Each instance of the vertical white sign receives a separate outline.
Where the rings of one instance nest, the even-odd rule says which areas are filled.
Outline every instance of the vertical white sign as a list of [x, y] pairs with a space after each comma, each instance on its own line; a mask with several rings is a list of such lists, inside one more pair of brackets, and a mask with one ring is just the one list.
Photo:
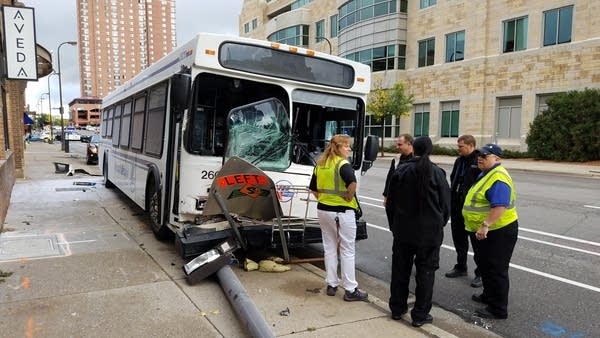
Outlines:
[[37, 80], [38, 76], [37, 71], [35, 28], [34, 8], [18, 7], [2, 6], [5, 37], [7, 70], [7, 79], [32, 80]]

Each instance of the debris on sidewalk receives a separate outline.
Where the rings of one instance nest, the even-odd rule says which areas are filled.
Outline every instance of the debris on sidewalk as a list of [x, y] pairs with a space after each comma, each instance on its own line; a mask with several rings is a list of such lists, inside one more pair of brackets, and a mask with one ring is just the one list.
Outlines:
[[258, 269], [259, 268], [258, 263], [257, 263], [254, 261], [247, 258], [246, 258], [244, 262], [244, 267], [243, 265], [244, 270], [249, 271], [253, 271]]
[[277, 263], [271, 260], [261, 260], [259, 263], [259, 271], [266, 272], [283, 272], [291, 270], [292, 269], [288, 266]]

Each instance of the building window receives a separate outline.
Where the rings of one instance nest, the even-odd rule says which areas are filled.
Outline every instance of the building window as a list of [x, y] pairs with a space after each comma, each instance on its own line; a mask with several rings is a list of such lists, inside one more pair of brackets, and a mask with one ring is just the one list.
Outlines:
[[528, 17], [521, 17], [523, 18], [514, 19], [506, 21], [503, 24], [504, 31], [503, 46], [503, 51], [504, 53], [523, 50], [527, 49], [527, 33]]
[[324, 20], [319, 20], [319, 21], [315, 23], [316, 34], [315, 37], [315, 41], [318, 42], [322, 41], [324, 36], [325, 22]]
[[446, 35], [446, 62], [451, 62], [460, 61], [464, 59], [464, 51], [465, 35], [465, 31], [458, 32], [452, 33]]
[[312, 2], [314, 0], [296, 0], [291, 3], [291, 10], [297, 9], [302, 7]]
[[244, 33], [248, 33], [250, 30], [250, 28], [249, 23], [245, 23], [244, 26]]
[[434, 64], [435, 46], [435, 38], [430, 38], [430, 39], [419, 41], [418, 67], [430, 66]]
[[572, 15], [573, 7], [569, 6], [544, 12], [544, 36], [543, 45], [546, 46], [571, 42], [572, 26]]
[[427, 104], [415, 104], [414, 123], [413, 134], [415, 137], [422, 136], [429, 136], [429, 128], [430, 110], [430, 106], [427, 102]]
[[459, 125], [460, 105], [458, 101], [454, 101], [452, 102], [443, 102], [441, 106], [442, 107], [441, 118], [441, 137], [459, 137]]
[[497, 126], [496, 134], [498, 138], [509, 139], [520, 139], [520, 131], [522, 103], [521, 96], [516, 98], [503, 98], [499, 99], [499, 106], [497, 118]]
[[421, 9], [429, 7], [435, 5], [437, 2], [437, 0], [420, 0], [420, 7]]
[[381, 16], [397, 12], [397, 0], [352, 0], [347, 2], [339, 8], [339, 30], [343, 30], [347, 27], [365, 20], [371, 19], [375, 17]]
[[345, 58], [366, 64], [370, 66], [372, 72], [382, 71], [394, 69], [405, 69], [406, 45], [398, 45], [398, 53], [396, 53], [396, 45], [389, 45], [387, 46], [377, 47], [372, 49], [368, 49], [346, 55]]
[[330, 37], [337, 37], [338, 33], [338, 16], [337, 14], [330, 17]]
[[541, 94], [537, 95], [537, 106], [533, 117], [534, 119], [539, 115], [544, 112], [548, 109], [548, 105], [547, 103], [549, 99], [553, 97], [557, 93], [552, 93], [554, 94]]
[[408, 0], [400, 0], [400, 12], [405, 13], [407, 13], [408, 5]]
[[256, 29], [258, 25], [257, 18], [254, 18], [252, 21], [252, 30], [255, 30]]
[[267, 40], [286, 44], [290, 45], [306, 47], [308, 46], [309, 38], [309, 25], [299, 25], [286, 28], [273, 33], [267, 39]]

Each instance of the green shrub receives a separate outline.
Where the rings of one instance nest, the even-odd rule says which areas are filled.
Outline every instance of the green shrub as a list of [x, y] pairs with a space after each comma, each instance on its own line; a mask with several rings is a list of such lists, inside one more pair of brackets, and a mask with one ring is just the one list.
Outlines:
[[557, 94], [548, 100], [548, 110], [538, 115], [530, 125], [530, 129], [526, 140], [530, 154], [536, 158], [563, 161], [588, 161], [600, 159], [600, 89], [587, 89], [583, 90]]

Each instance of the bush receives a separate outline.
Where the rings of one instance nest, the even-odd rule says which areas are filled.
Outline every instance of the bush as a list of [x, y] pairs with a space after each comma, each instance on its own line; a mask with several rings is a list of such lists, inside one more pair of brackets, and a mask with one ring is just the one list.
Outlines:
[[587, 89], [583, 90], [557, 94], [548, 100], [548, 110], [538, 115], [530, 125], [530, 129], [526, 140], [530, 154], [536, 158], [561, 161], [588, 161], [600, 159], [600, 89]]

